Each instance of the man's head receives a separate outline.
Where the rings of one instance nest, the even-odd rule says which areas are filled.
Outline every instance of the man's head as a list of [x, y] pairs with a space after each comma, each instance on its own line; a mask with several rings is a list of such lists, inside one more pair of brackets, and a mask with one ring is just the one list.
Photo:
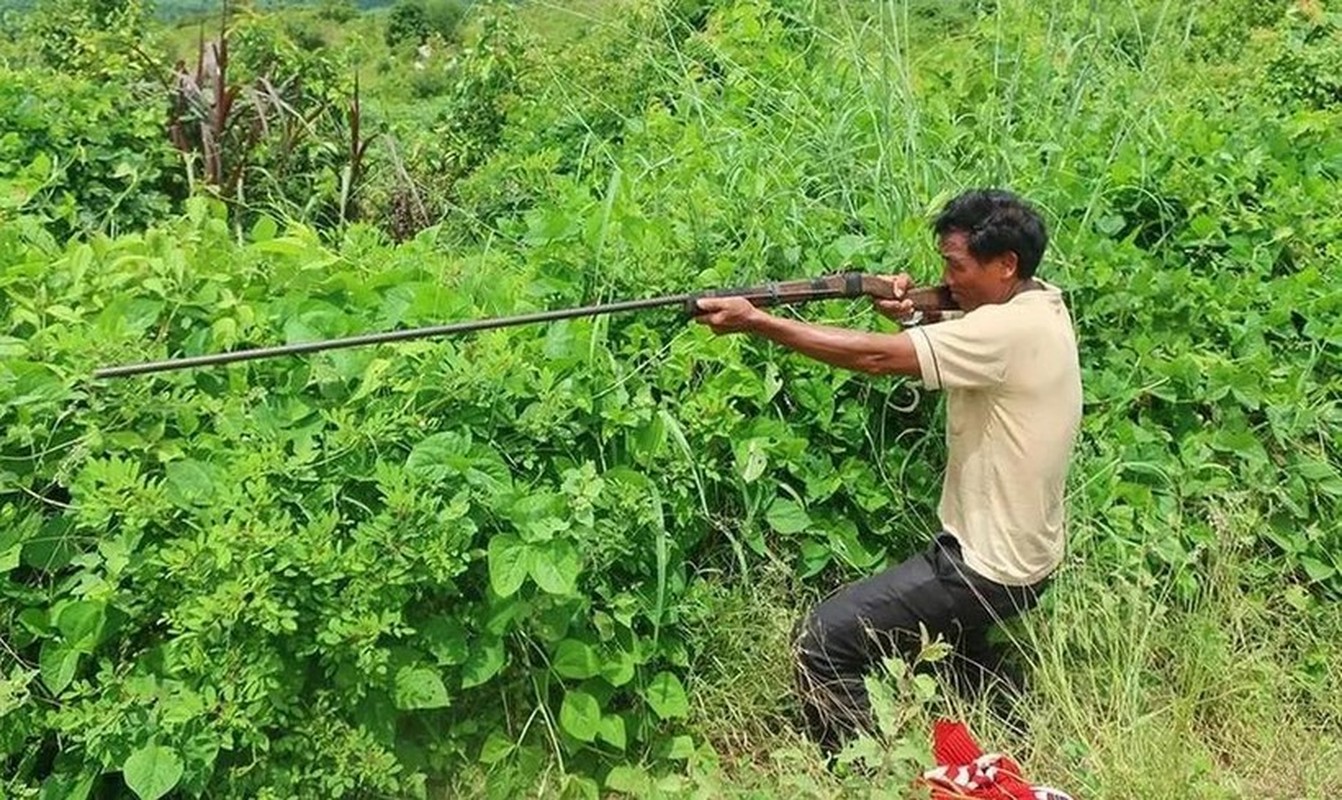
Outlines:
[[967, 311], [985, 304], [1002, 302], [1012, 296], [1019, 284], [1032, 278], [1045, 250], [1048, 238], [1044, 222], [1036, 210], [1016, 195], [1002, 190], [987, 189], [968, 191], [951, 200], [932, 223], [944, 264], [943, 279], [959, 305]]

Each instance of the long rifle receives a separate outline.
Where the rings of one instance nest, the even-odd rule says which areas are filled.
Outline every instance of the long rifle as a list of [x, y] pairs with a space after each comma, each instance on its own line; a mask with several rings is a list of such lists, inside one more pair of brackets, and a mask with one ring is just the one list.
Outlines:
[[[853, 272], [805, 280], [774, 282], [753, 286], [714, 290], [488, 319], [316, 341], [101, 368], [94, 372], [95, 378], [120, 377], [255, 359], [470, 332], [524, 324], [675, 305], [681, 306], [686, 318], [699, 315], [698, 300], [708, 297], [743, 297], [758, 307], [867, 296], [879, 299], [895, 299], [893, 286], [889, 279]], [[959, 308], [944, 285], [914, 289], [904, 294], [918, 312], [953, 310]]]

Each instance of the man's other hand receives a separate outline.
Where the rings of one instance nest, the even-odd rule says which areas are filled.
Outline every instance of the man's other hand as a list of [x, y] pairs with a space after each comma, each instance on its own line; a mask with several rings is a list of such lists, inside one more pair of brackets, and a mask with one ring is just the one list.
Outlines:
[[913, 301], [905, 298], [905, 293], [914, 288], [914, 282], [906, 272], [891, 276], [879, 276], [892, 283], [894, 299], [881, 299], [873, 298], [873, 302], [879, 313], [897, 323], [904, 326], [925, 322], [935, 322], [941, 318], [940, 312], [931, 312], [920, 314], [915, 310]]
[[901, 324], [906, 322], [914, 313], [913, 301], [904, 298], [905, 293], [913, 287], [913, 281], [907, 273], [890, 276], [878, 276], [892, 283], [894, 299], [883, 299], [873, 298], [873, 302], [879, 312], [886, 317]]
[[707, 325], [717, 334], [725, 334], [749, 331], [759, 319], [766, 314], [743, 297], [705, 297], [697, 300], [697, 306], [700, 312], [695, 317], [696, 322]]

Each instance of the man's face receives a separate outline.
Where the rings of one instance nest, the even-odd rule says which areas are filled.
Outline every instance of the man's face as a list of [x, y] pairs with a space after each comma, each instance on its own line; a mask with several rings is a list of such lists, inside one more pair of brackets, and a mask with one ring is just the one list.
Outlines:
[[985, 304], [1000, 302], [1008, 297], [1015, 280], [1015, 263], [1014, 252], [984, 260], [977, 259], [969, 250], [967, 233], [952, 230], [939, 239], [939, 250], [943, 258], [943, 278], [957, 304], [966, 312]]

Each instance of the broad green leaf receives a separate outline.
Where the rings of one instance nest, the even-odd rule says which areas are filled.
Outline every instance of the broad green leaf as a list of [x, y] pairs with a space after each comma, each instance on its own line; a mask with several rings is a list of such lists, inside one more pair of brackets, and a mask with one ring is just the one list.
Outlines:
[[683, 797], [688, 791], [688, 780], [681, 774], [670, 773], [658, 778], [658, 783], [652, 784], [651, 794], [657, 797]]
[[497, 731], [491, 731], [484, 742], [478, 759], [481, 764], [492, 765], [502, 760], [515, 750], [516, 746], [514, 742]]
[[688, 700], [683, 685], [678, 677], [669, 672], [663, 671], [654, 676], [643, 695], [656, 714], [662, 719], [668, 719], [687, 716], [689, 709]]
[[490, 448], [478, 446], [471, 453], [469, 464], [465, 469], [465, 478], [469, 484], [493, 495], [500, 495], [512, 489], [512, 474], [506, 462]]
[[162, 722], [169, 726], [181, 725], [202, 715], [205, 710], [203, 700], [199, 694], [184, 687], [179, 691], [162, 698], [160, 704]]
[[600, 800], [600, 787], [594, 779], [576, 774], [570, 774], [561, 779], [561, 789], [558, 800]]
[[[6, 524], [0, 524], [0, 576], [19, 567], [22, 562], [22, 551], [25, 540], [41, 528], [41, 518], [35, 514], [28, 514], [16, 523], [11, 521]], [[6, 473], [0, 472], [0, 485], [5, 484]]]
[[1312, 605], [1312, 597], [1306, 589], [1296, 584], [1291, 584], [1286, 587], [1284, 594], [1285, 601], [1293, 608], [1297, 611], [1302, 612], [1309, 610]]
[[567, 639], [560, 642], [556, 650], [552, 661], [552, 665], [556, 672], [564, 677], [576, 679], [585, 679], [594, 676], [602, 666], [592, 648], [585, 643], [572, 639]]
[[1342, 496], [1342, 481], [1337, 470], [1325, 461], [1317, 459], [1311, 459], [1302, 461], [1296, 465], [1297, 472], [1315, 488], [1328, 494], [1336, 496]]
[[621, 750], [625, 749], [627, 741], [624, 719], [615, 713], [601, 717], [598, 733], [600, 738]]
[[63, 568], [79, 553], [78, 540], [72, 533], [74, 520], [71, 516], [61, 515], [45, 522], [38, 533], [28, 538], [23, 544], [20, 556], [21, 564], [50, 573]]
[[1095, 225], [1098, 230], [1106, 235], [1113, 236], [1119, 233], [1124, 228], [1126, 221], [1122, 215], [1118, 214], [1109, 214], [1096, 218]]
[[1300, 558], [1301, 564], [1312, 581], [1319, 582], [1324, 581], [1331, 577], [1335, 572], [1335, 568], [1311, 556], [1305, 555]]
[[68, 646], [82, 652], [89, 653], [94, 649], [101, 635], [106, 616], [104, 604], [90, 601], [76, 601], [65, 606], [61, 611], [58, 618], [58, 627], [63, 635]]
[[253, 226], [251, 232], [251, 237], [252, 241], [257, 243], [271, 240], [275, 237], [278, 231], [278, 227], [276, 221], [271, 217], [267, 215], [262, 215]]
[[531, 628], [537, 638], [548, 645], [560, 642], [567, 638], [569, 630], [574, 621], [574, 607], [568, 603], [555, 603], [549, 607], [537, 609], [533, 614], [531, 621]]
[[594, 740], [600, 730], [601, 718], [600, 706], [595, 698], [587, 693], [575, 690], [567, 692], [561, 706], [559, 717], [561, 727], [571, 735], [580, 740], [590, 742]]
[[72, 682], [81, 653], [68, 645], [51, 640], [45, 640], [42, 645], [39, 655], [39, 664], [43, 682], [54, 695], [58, 695]]
[[502, 640], [496, 640], [488, 644], [477, 646], [472, 650], [466, 662], [462, 668], [462, 688], [468, 688], [482, 684], [488, 681], [502, 668], [505, 658], [505, 652]]
[[622, 650], [617, 650], [602, 661], [600, 668], [600, 675], [613, 686], [621, 686], [633, 679], [635, 672], [635, 660], [632, 654]]
[[817, 379], [799, 380], [792, 386], [790, 391], [796, 396], [803, 408], [810, 412], [808, 416], [813, 420], [817, 427], [822, 429], [832, 421], [834, 413], [834, 402], [833, 389], [828, 382]]
[[171, 499], [180, 505], [199, 503], [210, 497], [213, 492], [215, 481], [214, 472], [208, 464], [191, 459], [170, 462], [165, 468], [166, 477]]
[[617, 765], [610, 770], [605, 781], [607, 788], [636, 797], [646, 796], [651, 791], [651, 780], [648, 773], [640, 767], [625, 765]]
[[28, 203], [41, 187], [41, 182], [31, 178], [5, 178], [0, 180], [0, 209], [19, 209]]
[[86, 800], [90, 794], [97, 776], [85, 775], [53, 774], [44, 781], [39, 796], [39, 800]]
[[490, 540], [488, 548], [488, 563], [491, 586], [500, 597], [508, 597], [517, 592], [525, 580], [530, 568], [534, 570], [533, 566], [536, 556], [526, 544], [513, 534], [498, 534]]
[[573, 214], [566, 208], [530, 212], [527, 216], [528, 230], [523, 238], [528, 245], [543, 245], [573, 237], [581, 231], [580, 215]]
[[440, 676], [435, 670], [425, 667], [403, 667], [397, 672], [393, 697], [397, 708], [404, 710], [447, 707], [450, 703], [446, 688]]
[[873, 553], [867, 550], [860, 541], [857, 527], [850, 520], [843, 520], [828, 532], [828, 543], [831, 550], [856, 569], [867, 570], [874, 566], [881, 558], [882, 552]]
[[777, 367], [772, 362], [767, 365], [765, 375], [763, 379], [763, 395], [761, 399], [765, 402], [770, 402], [773, 398], [782, 387], [782, 382], [779, 376]]
[[811, 520], [803, 508], [793, 500], [777, 498], [770, 505], [766, 518], [770, 526], [780, 534], [795, 534], [806, 530], [811, 524]]
[[841, 261], [849, 261], [853, 256], [871, 249], [875, 245], [874, 240], [869, 237], [852, 234], [845, 234], [838, 237], [831, 245]]
[[815, 575], [829, 565], [834, 554], [828, 545], [810, 537], [805, 537], [802, 541], [799, 548], [803, 566], [801, 577], [808, 578]]
[[[59, 374], [50, 366], [33, 362], [14, 360], [0, 361], [0, 386], [4, 387], [8, 395], [4, 401], [11, 409], [30, 404], [40, 404], [55, 401], [65, 396], [68, 390]], [[47, 314], [52, 311], [48, 307]]]
[[768, 466], [767, 443], [765, 439], [756, 437], [748, 440], [736, 452], [737, 467], [744, 483], [752, 483], [760, 477]]
[[469, 466], [470, 439], [469, 435], [451, 431], [432, 435], [416, 444], [407, 458], [406, 470], [415, 477], [432, 482], [440, 480], [450, 475], [458, 474]]
[[142, 800], [155, 800], [165, 795], [175, 787], [181, 779], [184, 769], [183, 762], [173, 748], [150, 744], [136, 751], [129, 756], [122, 767], [123, 776], [126, 784]]
[[694, 749], [694, 745], [692, 737], [687, 735], [680, 735], [672, 738], [666, 746], [663, 757], [672, 760], [682, 760], [687, 759], [693, 755]]
[[355, 393], [349, 398], [349, 404], [359, 401], [378, 390], [383, 385], [382, 376], [393, 363], [388, 359], [382, 358], [376, 358], [371, 361], [365, 369], [359, 386]]
[[18, 542], [0, 550], [0, 575], [5, 574], [17, 568], [21, 562], [22, 542]]
[[[390, 692], [382, 689], [370, 689], [353, 709], [352, 721], [379, 742], [388, 746], [394, 745], [396, 736], [396, 720], [399, 715]], [[192, 754], [190, 750], [184, 747], [184, 753], [190, 758]]]
[[533, 547], [531, 557], [530, 572], [537, 585], [545, 591], [552, 594], [567, 595], [575, 591], [577, 578], [581, 568], [579, 557], [576, 550], [570, 541], [561, 538]]
[[466, 629], [460, 620], [441, 616], [430, 620], [421, 627], [420, 631], [424, 644], [440, 666], [457, 665], [465, 662], [469, 654]]
[[664, 450], [667, 437], [667, 431], [665, 423], [660, 415], [654, 415], [648, 422], [635, 430], [630, 437], [631, 443], [631, 451], [637, 456], [645, 460], [657, 457]]
[[306, 261], [317, 261], [316, 256], [321, 252], [314, 248], [312, 244], [294, 236], [285, 236], [256, 242], [251, 246], [255, 250], [262, 253], [290, 256], [302, 258]]
[[552, 361], [559, 360], [583, 354], [575, 350], [575, 337], [572, 324], [567, 320], [561, 320], [547, 327], [544, 338], [543, 352], [547, 360]]

